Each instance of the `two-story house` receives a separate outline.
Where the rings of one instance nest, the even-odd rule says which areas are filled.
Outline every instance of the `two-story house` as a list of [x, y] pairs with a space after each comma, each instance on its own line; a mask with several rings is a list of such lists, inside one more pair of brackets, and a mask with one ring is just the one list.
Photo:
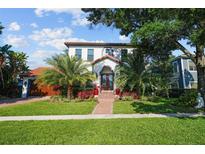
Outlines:
[[100, 89], [101, 90], [114, 90], [116, 89], [115, 78], [116, 74], [115, 71], [116, 67], [123, 59], [127, 54], [129, 52], [133, 49], [132, 48], [131, 44], [123, 43], [104, 43], [84, 42], [65, 42], [65, 44], [68, 48], [68, 52], [70, 56], [77, 56], [77, 57], [86, 61], [92, 65], [88, 68], [88, 69], [96, 74], [97, 79], [96, 79], [95, 83]]
[[[123, 57], [126, 57], [127, 53], [131, 51], [133, 49], [131, 45], [132, 44], [122, 43], [106, 43], [84, 42], [65, 42], [64, 44], [67, 46], [68, 50], [67, 50], [70, 56], [76, 56], [90, 64], [90, 66], [88, 69], [96, 74], [96, 81], [94, 81], [94, 83], [99, 89], [100, 90], [109, 90], [113, 91], [117, 88], [115, 83], [116, 71], [116, 67], [122, 60], [123, 62]], [[22, 75], [23, 80], [21, 78], [19, 84], [20, 88], [22, 85], [22, 97], [27, 97], [32, 95], [33, 94], [38, 95], [38, 93], [42, 94], [43, 95], [49, 95], [58, 94], [59, 92], [54, 90], [54, 87], [50, 86], [45, 86], [42, 88], [38, 89], [32, 84], [33, 82], [40, 73], [47, 68], [43, 67], [41, 67], [31, 71], [29, 74]]]
[[177, 57], [172, 61], [173, 69], [173, 75], [171, 81], [171, 88], [174, 89], [196, 89], [197, 87], [197, 72], [195, 64], [186, 56], [184, 55], [182, 55]]

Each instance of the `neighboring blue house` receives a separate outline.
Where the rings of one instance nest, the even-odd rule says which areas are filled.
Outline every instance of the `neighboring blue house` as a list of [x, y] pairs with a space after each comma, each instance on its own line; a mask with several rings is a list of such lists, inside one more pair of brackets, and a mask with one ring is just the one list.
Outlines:
[[173, 75], [171, 79], [171, 88], [174, 89], [196, 89], [197, 87], [197, 72], [195, 64], [188, 58], [184, 55], [182, 55], [177, 57], [172, 61], [173, 69]]

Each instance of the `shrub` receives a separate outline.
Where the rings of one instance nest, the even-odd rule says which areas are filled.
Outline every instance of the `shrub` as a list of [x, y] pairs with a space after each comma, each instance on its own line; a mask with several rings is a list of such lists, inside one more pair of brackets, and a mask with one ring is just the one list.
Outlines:
[[161, 97], [157, 96], [151, 96], [147, 98], [148, 101], [155, 102], [159, 102], [161, 99]]
[[132, 96], [123, 96], [121, 100], [124, 101], [133, 101], [134, 100]]
[[142, 101], [148, 101], [148, 97], [146, 96], [141, 96], [140, 99]]
[[50, 102], [55, 103], [69, 102], [69, 101], [66, 97], [59, 95], [54, 95], [56, 96], [51, 96], [50, 98]]
[[188, 91], [183, 94], [177, 99], [176, 100], [174, 103], [174, 105], [179, 106], [189, 107], [193, 107], [197, 105], [196, 99], [197, 97], [197, 92], [192, 91]]

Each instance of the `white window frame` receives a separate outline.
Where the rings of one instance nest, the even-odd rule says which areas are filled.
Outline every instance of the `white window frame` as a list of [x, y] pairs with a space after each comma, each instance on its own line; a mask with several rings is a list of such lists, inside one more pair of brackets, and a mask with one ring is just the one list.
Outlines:
[[[77, 58], [82, 59], [82, 48], [76, 48], [75, 51], [75, 55]], [[77, 55], [77, 50], [80, 50], [81, 52], [81, 57], [79, 58]]]
[[[87, 51], [87, 61], [93, 61], [94, 59], [94, 49], [92, 48], [88, 48]], [[92, 56], [93, 56], [92, 60], [90, 60], [88, 59], [89, 55], [89, 50], [92, 50], [93, 52]]]
[[[196, 70], [190, 70], [190, 67], [189, 62], [191, 61], [193, 64], [193, 61], [189, 59], [187, 60], [188, 66], [188, 71], [193, 72], [197, 72], [197, 68]], [[194, 63], [194, 65], [195, 65], [195, 64]]]

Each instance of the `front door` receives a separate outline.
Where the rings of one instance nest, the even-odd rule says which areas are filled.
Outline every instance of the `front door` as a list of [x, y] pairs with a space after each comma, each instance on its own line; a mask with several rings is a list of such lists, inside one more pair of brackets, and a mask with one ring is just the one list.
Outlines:
[[113, 74], [102, 74], [101, 77], [101, 86], [102, 90], [113, 90]]

